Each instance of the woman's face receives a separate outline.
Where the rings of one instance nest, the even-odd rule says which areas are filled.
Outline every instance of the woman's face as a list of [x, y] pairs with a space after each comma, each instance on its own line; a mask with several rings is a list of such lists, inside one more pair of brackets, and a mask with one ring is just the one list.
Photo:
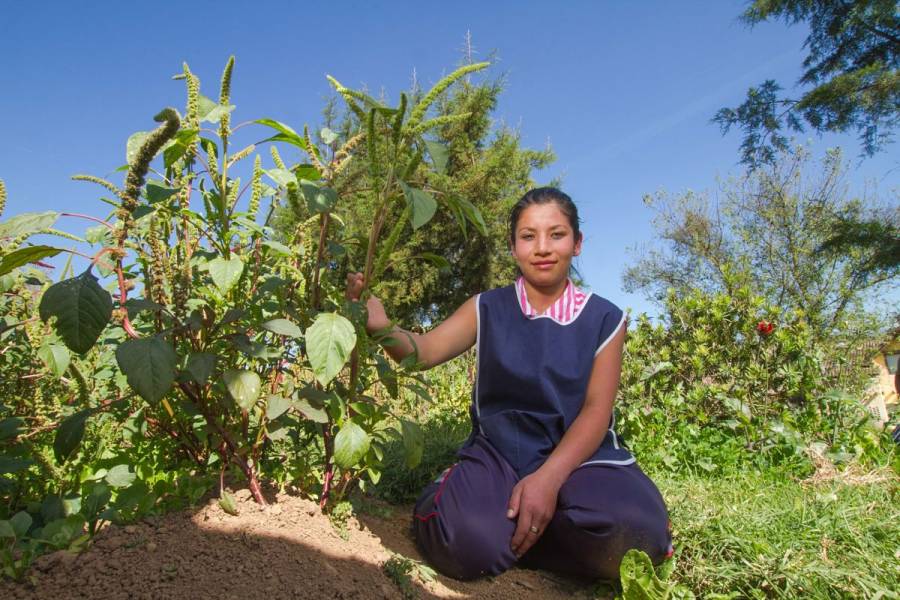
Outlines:
[[573, 256], [579, 256], [581, 249], [581, 239], [576, 240], [568, 218], [554, 201], [542, 204], [532, 204], [523, 210], [516, 225], [515, 238], [512, 248], [513, 255], [526, 280], [536, 287], [552, 287], [567, 279]]

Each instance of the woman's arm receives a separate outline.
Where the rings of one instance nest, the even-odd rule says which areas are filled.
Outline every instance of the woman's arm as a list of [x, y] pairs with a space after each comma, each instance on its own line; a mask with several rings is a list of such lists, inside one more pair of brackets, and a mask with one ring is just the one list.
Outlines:
[[[433, 329], [424, 334], [413, 333], [395, 326], [388, 337], [395, 342], [385, 346], [386, 352], [398, 362], [413, 352], [418, 352], [418, 361], [428, 368], [436, 366], [461, 354], [476, 342], [477, 322], [475, 297], [468, 300], [448, 318]], [[391, 321], [387, 316], [383, 305], [377, 297], [370, 296], [367, 301], [368, 318], [366, 328], [371, 333], [391, 327]], [[354, 273], [347, 276], [347, 297], [353, 300], [357, 300], [364, 284], [362, 273]]]
[[[625, 339], [625, 327], [621, 327], [594, 360], [584, 403], [578, 415], [550, 456], [538, 470], [522, 479], [514, 488], [510, 500], [508, 518], [514, 518], [518, 515], [517, 527], [511, 545], [516, 555], [522, 555], [535, 543], [555, 512], [558, 492], [571, 473], [593, 454], [605, 438], [621, 374], [622, 353]], [[531, 527], [537, 528], [537, 534]]]

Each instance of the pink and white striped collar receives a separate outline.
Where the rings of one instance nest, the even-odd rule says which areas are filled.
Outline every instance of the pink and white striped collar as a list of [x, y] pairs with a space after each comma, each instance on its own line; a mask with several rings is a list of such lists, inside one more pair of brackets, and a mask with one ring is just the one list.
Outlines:
[[580, 313], [587, 300], [588, 296], [569, 279], [561, 296], [540, 315], [529, 303], [524, 283], [524, 277], [519, 276], [515, 283], [518, 301], [523, 314], [530, 319], [546, 317], [564, 325], [574, 321]]

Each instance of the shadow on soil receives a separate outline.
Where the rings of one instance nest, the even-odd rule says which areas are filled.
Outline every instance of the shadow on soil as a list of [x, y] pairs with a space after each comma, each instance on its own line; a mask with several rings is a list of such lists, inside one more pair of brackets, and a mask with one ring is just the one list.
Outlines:
[[263, 509], [251, 502], [245, 489], [237, 493], [239, 516], [226, 515], [213, 500], [205, 506], [147, 519], [127, 527], [111, 526], [99, 533], [92, 547], [78, 556], [60, 552], [38, 558], [25, 583], [0, 582], [0, 598], [138, 598], [243, 599], [317, 598], [559, 598], [586, 597], [590, 589], [542, 572], [515, 569], [501, 576], [473, 582], [460, 582], [439, 576], [437, 582], [425, 585], [411, 578], [404, 590], [386, 575], [382, 567], [393, 553], [421, 561], [409, 532], [409, 507], [397, 507], [367, 499], [342, 536], [318, 510], [313, 502], [281, 493], [270, 507]]

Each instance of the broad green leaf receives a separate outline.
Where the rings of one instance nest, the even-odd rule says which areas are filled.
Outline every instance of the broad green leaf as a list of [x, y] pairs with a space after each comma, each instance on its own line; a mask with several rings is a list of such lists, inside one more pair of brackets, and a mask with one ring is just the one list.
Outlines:
[[186, 370], [190, 373], [194, 381], [201, 385], [205, 384], [213, 372], [217, 358], [213, 353], [192, 353], [188, 358], [186, 366]]
[[77, 514], [75, 515], [70, 515], [64, 518], [55, 520], [47, 524], [43, 529], [40, 538], [59, 549], [67, 548], [74, 540], [83, 534], [86, 522], [82, 515]]
[[213, 282], [222, 294], [226, 294], [239, 280], [244, 269], [244, 265], [240, 258], [236, 257], [227, 260], [221, 257], [217, 257], [208, 263], [208, 269]]
[[410, 469], [416, 468], [421, 461], [424, 448], [424, 435], [421, 429], [417, 423], [402, 418], [401, 423], [401, 429], [406, 465]]
[[17, 435], [23, 422], [22, 418], [14, 417], [9, 417], [0, 420], [0, 441], [11, 438]]
[[77, 353], [84, 353], [92, 348], [109, 321], [112, 313], [112, 300], [108, 292], [99, 286], [95, 277], [88, 270], [76, 277], [62, 281], [53, 285], [44, 293], [39, 306], [40, 317], [45, 322], [52, 317], [56, 317], [54, 328], [67, 346]]
[[412, 210], [411, 222], [413, 229], [417, 229], [429, 222], [436, 212], [437, 204], [433, 197], [426, 192], [409, 186], [403, 182], [399, 183]]
[[20, 511], [10, 518], [9, 522], [13, 529], [17, 538], [21, 539], [26, 536], [33, 522], [32, 517], [25, 511]]
[[263, 171], [280, 186], [286, 187], [290, 184], [296, 185], [298, 181], [294, 173], [286, 169], [278, 168], [274, 168]]
[[300, 398], [291, 402], [292, 407], [299, 411], [305, 418], [316, 423], [324, 424], [328, 422], [328, 416], [325, 410], [313, 407], [308, 400], [304, 398]]
[[0, 456], [0, 475], [7, 474], [14, 474], [23, 471], [36, 462], [27, 458], [20, 458], [4, 456]]
[[290, 408], [292, 403], [289, 399], [276, 395], [269, 395], [267, 399], [266, 414], [267, 419], [270, 421], [276, 419], [283, 414]]
[[87, 418], [93, 414], [93, 409], [85, 409], [71, 415], [62, 421], [56, 432], [54, 443], [54, 453], [58, 463], [65, 463], [75, 452], [78, 448], [83, 438]]
[[0, 520], [0, 539], [12, 539], [16, 538], [16, 533], [9, 520]]
[[306, 146], [305, 140], [298, 133], [288, 126], [280, 122], [270, 119], [265, 118], [254, 121], [256, 123], [268, 126], [279, 131], [282, 135], [275, 136], [278, 140], [293, 144], [305, 150]]
[[317, 380], [323, 385], [327, 385], [341, 370], [356, 343], [356, 332], [351, 322], [341, 315], [334, 313], [322, 313], [316, 317], [315, 321], [308, 329], [305, 335], [309, 360]]
[[304, 180], [300, 180], [300, 186], [310, 212], [317, 212], [321, 213], [330, 211], [335, 205], [337, 201], [337, 194], [334, 189], [320, 186], [312, 181]]
[[335, 132], [328, 128], [325, 127], [320, 130], [320, 136], [322, 140], [326, 145], [330, 145], [336, 140], [338, 136]]
[[68, 367], [70, 360], [70, 354], [68, 350], [65, 346], [57, 344], [44, 344], [38, 349], [37, 354], [42, 361], [53, 374], [58, 377], [62, 376]]
[[165, 200], [179, 192], [178, 189], [166, 186], [164, 183], [156, 181], [148, 181], [146, 185], [145, 192], [148, 201], [152, 204]]
[[293, 256], [293, 251], [289, 247], [279, 242], [272, 240], [267, 240], [262, 242], [262, 245], [274, 251], [274, 252], [283, 256]]
[[145, 131], [140, 131], [132, 134], [128, 139], [126, 143], [126, 163], [129, 165], [133, 165], [139, 151], [142, 146], [150, 136], [151, 132]]
[[321, 179], [321, 174], [315, 166], [308, 164], [300, 164], [291, 169], [298, 180], [305, 179], [311, 181], [317, 181]]
[[162, 399], [170, 390], [175, 380], [177, 363], [177, 356], [171, 344], [161, 337], [155, 336], [151, 338], [134, 339], [123, 342], [116, 350], [116, 360], [121, 370], [125, 375], [130, 386], [147, 402], [153, 404]]
[[228, 514], [234, 516], [238, 515], [237, 503], [235, 497], [230, 492], [223, 490], [219, 499], [219, 506]]
[[274, 319], [263, 323], [262, 328], [273, 333], [294, 338], [298, 338], [302, 337], [302, 330], [294, 323], [286, 319]]
[[4, 275], [21, 266], [50, 257], [57, 255], [64, 250], [44, 245], [19, 248], [7, 254], [0, 259], [0, 275]]
[[352, 421], [347, 421], [339, 431], [334, 440], [334, 458], [335, 464], [344, 469], [354, 468], [368, 451], [371, 443], [371, 438], [362, 428]]
[[101, 482], [97, 482], [93, 484], [88, 492], [84, 497], [81, 512], [89, 521], [97, 516], [106, 506], [109, 502], [111, 498], [111, 491], [108, 485]]
[[223, 376], [226, 387], [229, 393], [241, 409], [248, 410], [255, 403], [259, 396], [261, 388], [261, 381], [258, 375], [253, 371], [242, 369], [230, 369], [225, 372]]
[[123, 488], [132, 484], [136, 478], [136, 474], [129, 470], [129, 465], [125, 464], [120, 464], [111, 468], [108, 472], [105, 478], [106, 482], [111, 486], [115, 488]]
[[27, 234], [32, 234], [45, 229], [52, 227], [60, 214], [52, 210], [40, 213], [25, 213], [18, 215], [0, 223], [0, 239], [7, 238], [15, 238]]
[[201, 122], [218, 123], [222, 116], [231, 112], [237, 107], [233, 105], [224, 106], [201, 94], [199, 100], [198, 115], [200, 118]]
[[449, 150], [445, 144], [438, 142], [429, 140], [425, 140], [425, 145], [434, 165], [436, 171], [441, 174], [446, 174], [447, 166], [449, 158]]
[[157, 303], [147, 299], [141, 298], [133, 298], [126, 301], [126, 309], [128, 310], [129, 318], [134, 318], [139, 313], [143, 311], [149, 311], [158, 312], [166, 309], [165, 307]]

